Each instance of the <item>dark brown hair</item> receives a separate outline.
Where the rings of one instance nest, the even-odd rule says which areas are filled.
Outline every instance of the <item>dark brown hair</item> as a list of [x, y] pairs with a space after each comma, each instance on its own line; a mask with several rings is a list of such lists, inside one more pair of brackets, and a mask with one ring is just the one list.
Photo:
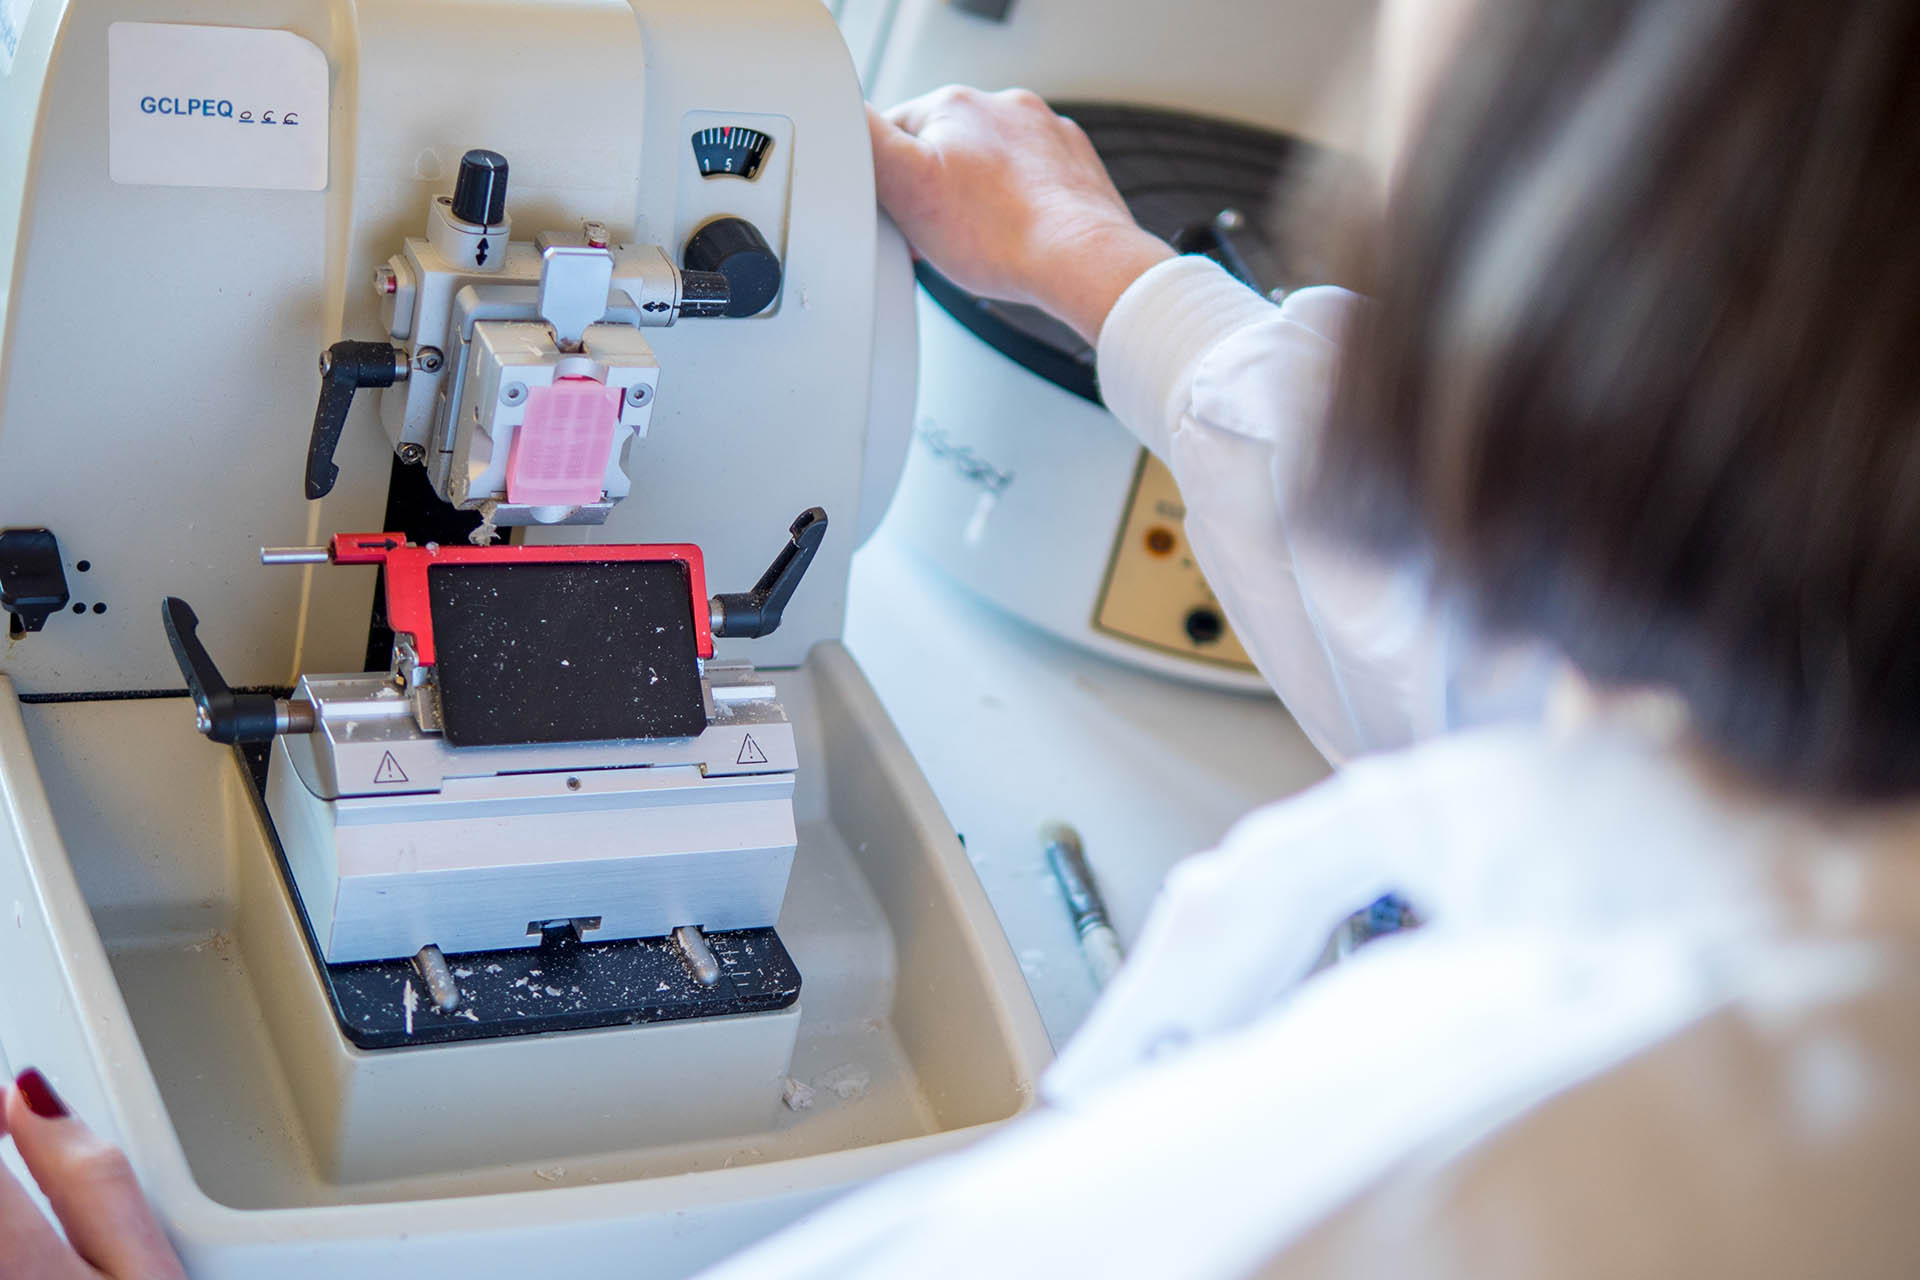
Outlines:
[[1920, 6], [1910, 0], [1485, 0], [1415, 134], [1363, 267], [1372, 302], [1353, 332], [1321, 459], [1326, 515], [1379, 550], [1428, 546], [1494, 629], [1545, 637], [1601, 686], [1667, 685], [1686, 698], [1699, 737], [1730, 762], [1773, 784], [1836, 798], [1881, 798], [1920, 792]]

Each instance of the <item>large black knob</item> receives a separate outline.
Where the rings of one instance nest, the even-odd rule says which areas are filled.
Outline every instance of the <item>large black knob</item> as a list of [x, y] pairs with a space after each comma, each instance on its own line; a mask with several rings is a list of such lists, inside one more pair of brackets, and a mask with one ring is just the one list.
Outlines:
[[777, 296], [783, 279], [781, 263], [758, 229], [741, 217], [723, 216], [701, 226], [684, 246], [682, 266], [689, 271], [715, 272], [726, 277], [729, 285], [729, 300], [723, 314], [729, 317], [748, 317], [763, 311]]
[[508, 163], [505, 157], [491, 150], [471, 149], [461, 158], [451, 208], [454, 217], [468, 223], [484, 226], [495, 226], [504, 220], [508, 173]]

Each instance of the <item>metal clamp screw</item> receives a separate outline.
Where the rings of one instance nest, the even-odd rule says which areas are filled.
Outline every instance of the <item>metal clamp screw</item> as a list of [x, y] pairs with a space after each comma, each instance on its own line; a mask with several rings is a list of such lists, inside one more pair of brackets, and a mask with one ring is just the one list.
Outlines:
[[637, 383], [628, 387], [625, 396], [626, 401], [630, 406], [639, 407], [646, 405], [651, 397], [651, 388], [645, 384]]
[[518, 405], [528, 397], [528, 390], [525, 384], [517, 381], [506, 384], [502, 389], [500, 396], [502, 402], [509, 405]]
[[430, 346], [424, 346], [415, 351], [414, 366], [426, 373], [436, 373], [443, 367], [444, 355], [440, 349]]
[[382, 265], [375, 268], [373, 276], [374, 292], [380, 296], [390, 296], [397, 293], [397, 275], [391, 266]]
[[607, 248], [610, 240], [608, 228], [605, 223], [597, 220], [585, 220], [582, 224], [583, 237], [587, 246], [591, 248], [602, 249]]
[[425, 455], [425, 450], [422, 445], [412, 442], [404, 442], [399, 445], [396, 451], [398, 456], [403, 463], [416, 464], [422, 461]]

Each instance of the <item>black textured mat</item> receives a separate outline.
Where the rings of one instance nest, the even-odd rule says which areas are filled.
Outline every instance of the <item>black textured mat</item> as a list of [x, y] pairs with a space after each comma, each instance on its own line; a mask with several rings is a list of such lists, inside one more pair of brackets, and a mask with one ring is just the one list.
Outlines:
[[677, 560], [434, 566], [428, 574], [443, 732], [451, 746], [477, 746], [698, 736], [706, 728], [689, 573]]
[[699, 985], [666, 937], [584, 944], [565, 937], [534, 947], [448, 956], [448, 962], [462, 995], [461, 1008], [449, 1016], [438, 1013], [410, 959], [329, 965], [321, 957], [264, 798], [269, 744], [236, 746], [246, 768], [256, 806], [271, 839], [279, 868], [320, 981], [343, 1035], [358, 1048], [372, 1050], [786, 1009], [798, 999], [802, 977], [772, 928], [707, 933], [706, 941], [722, 971], [714, 987]]
[[359, 1048], [372, 1049], [776, 1010], [790, 1006], [800, 994], [800, 975], [773, 928], [705, 934], [722, 976], [713, 988], [695, 981], [668, 938], [650, 938], [597, 944], [563, 941], [538, 947], [450, 956], [448, 961], [463, 1001], [452, 1015], [438, 1013], [411, 961], [399, 960], [327, 966], [333, 1002], [344, 1034]]

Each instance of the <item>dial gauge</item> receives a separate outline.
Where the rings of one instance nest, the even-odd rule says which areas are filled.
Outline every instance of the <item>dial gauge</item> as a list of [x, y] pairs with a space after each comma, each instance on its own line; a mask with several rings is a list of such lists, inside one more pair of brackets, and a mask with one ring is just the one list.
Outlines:
[[709, 179], [729, 175], [751, 180], [756, 177], [772, 144], [772, 139], [763, 132], [742, 126], [714, 126], [697, 131], [692, 136], [692, 145], [702, 176]]

